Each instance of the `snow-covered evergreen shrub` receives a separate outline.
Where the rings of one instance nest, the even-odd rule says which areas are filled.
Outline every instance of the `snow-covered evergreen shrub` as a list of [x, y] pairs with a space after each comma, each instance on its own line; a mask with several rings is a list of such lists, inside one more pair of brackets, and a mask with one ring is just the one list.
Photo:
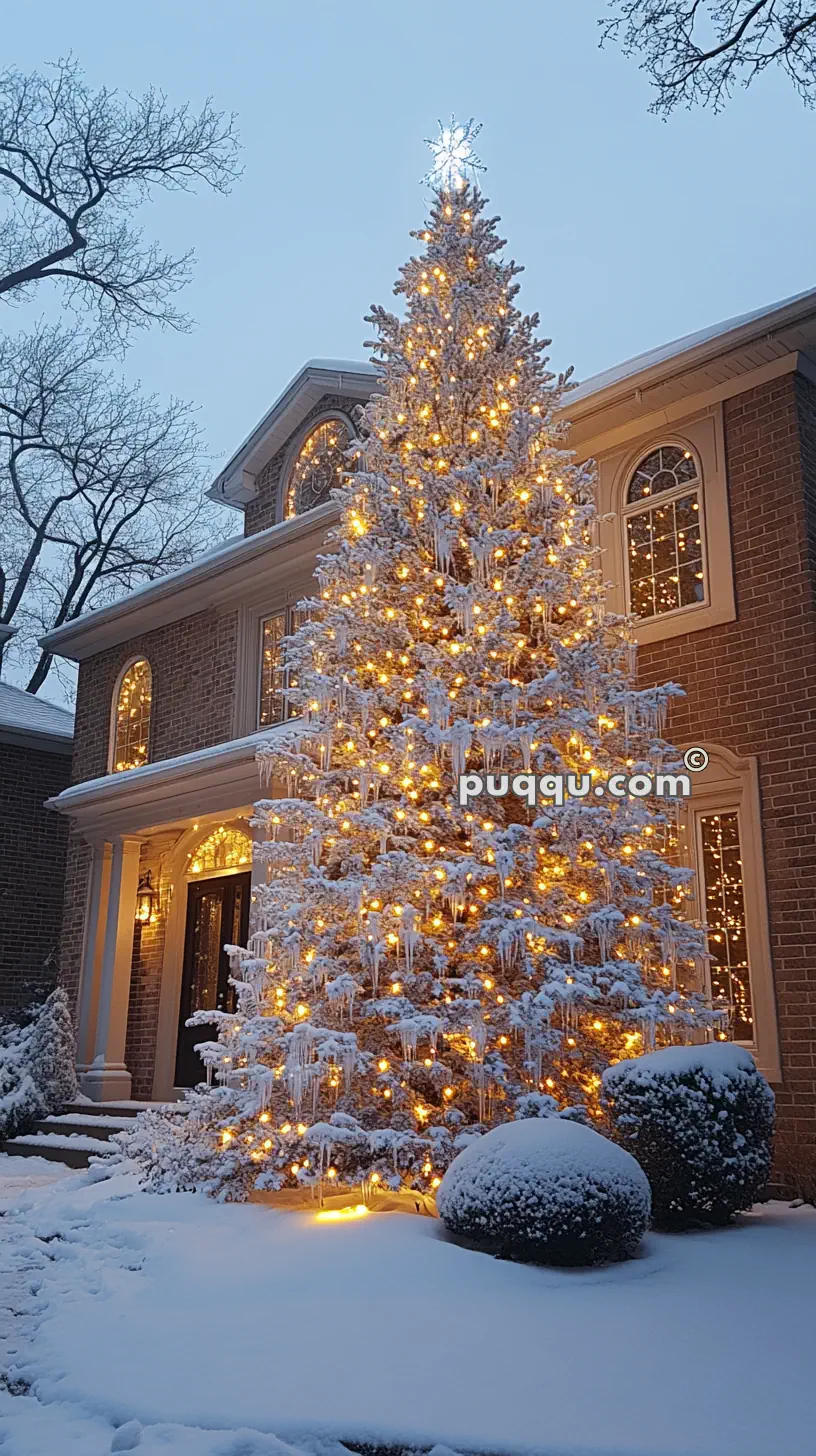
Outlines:
[[30, 1068], [32, 1077], [40, 1092], [47, 1113], [55, 1112], [76, 1099], [79, 1092], [76, 1074], [76, 1043], [68, 996], [64, 988], [58, 986], [39, 1007], [31, 1025]]
[[26, 1131], [39, 1118], [58, 1111], [78, 1095], [75, 1067], [75, 1043], [68, 998], [63, 988], [56, 988], [41, 1005], [33, 1009], [23, 1023], [8, 1021], [0, 1024], [0, 1137], [7, 1138]]
[[702, 1221], [722, 1225], [737, 1211], [748, 1208], [761, 1194], [770, 1171], [775, 1112], [773, 1092], [746, 1050], [731, 1044], [715, 1043], [706, 1045], [668, 1048], [612, 1066], [603, 1076], [603, 1095], [614, 1125], [617, 1141], [634, 1155], [647, 1174], [652, 1189], [653, 1221], [664, 1227], [683, 1228]]
[[258, 1176], [255, 1169], [250, 1173], [239, 1153], [221, 1145], [217, 1129], [227, 1130], [236, 1111], [236, 1095], [227, 1088], [215, 1088], [207, 1094], [194, 1090], [188, 1091], [177, 1109], [167, 1107], [140, 1113], [130, 1128], [111, 1137], [122, 1153], [137, 1164], [144, 1187], [153, 1192], [203, 1191], [223, 1201], [244, 1201]]
[[557, 1265], [582, 1266], [631, 1258], [648, 1225], [650, 1208], [649, 1184], [633, 1156], [585, 1125], [560, 1117], [538, 1117], [504, 1124], [469, 1144], [448, 1169], [437, 1192], [437, 1210], [449, 1232], [501, 1257]]

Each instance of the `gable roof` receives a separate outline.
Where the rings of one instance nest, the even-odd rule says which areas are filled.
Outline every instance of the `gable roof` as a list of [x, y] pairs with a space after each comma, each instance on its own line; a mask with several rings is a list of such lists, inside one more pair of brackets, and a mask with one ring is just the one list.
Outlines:
[[241, 508], [254, 494], [254, 477], [289, 438], [323, 396], [328, 393], [347, 396], [364, 401], [370, 397], [379, 372], [370, 362], [329, 359], [313, 359], [306, 362], [277, 398], [271, 407], [218, 474], [206, 492], [212, 500]]
[[74, 725], [74, 716], [71, 711], [47, 700], [39, 698], [7, 682], [0, 681], [0, 741], [34, 748], [38, 747], [52, 751], [70, 753], [72, 748]]
[[[816, 357], [816, 288], [684, 336], [587, 378], [568, 391], [561, 413], [573, 423], [575, 448], [581, 448], [595, 434], [595, 415], [612, 405], [633, 417], [644, 413], [639, 401], [641, 391], [665, 392], [664, 385], [683, 395], [731, 379], [731, 392], [739, 392], [739, 377], [774, 359], [784, 364], [789, 356], [809, 349]], [[179, 570], [143, 585], [111, 605], [98, 609], [46, 634], [40, 642], [51, 651], [78, 660], [143, 630], [149, 612], [151, 626], [178, 618], [231, 596], [236, 572], [267, 552], [306, 546], [305, 539], [337, 517], [337, 507], [330, 502], [293, 521], [281, 522], [249, 537], [230, 538]], [[314, 359], [306, 362], [216, 477], [206, 493], [213, 499], [240, 507], [254, 496], [254, 475], [283, 446], [323, 395], [333, 392], [365, 401], [373, 392], [380, 371], [365, 361]]]

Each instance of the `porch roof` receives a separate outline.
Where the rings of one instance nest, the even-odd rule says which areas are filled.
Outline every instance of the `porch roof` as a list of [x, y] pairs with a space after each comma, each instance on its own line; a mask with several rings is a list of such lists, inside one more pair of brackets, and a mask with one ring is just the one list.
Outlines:
[[193, 817], [200, 820], [210, 815], [249, 810], [262, 795], [256, 757], [259, 745], [281, 736], [292, 725], [284, 723], [258, 731], [245, 737], [139, 767], [74, 784], [46, 802], [48, 807], [68, 816], [87, 840], [100, 840], [126, 834], [147, 834]]

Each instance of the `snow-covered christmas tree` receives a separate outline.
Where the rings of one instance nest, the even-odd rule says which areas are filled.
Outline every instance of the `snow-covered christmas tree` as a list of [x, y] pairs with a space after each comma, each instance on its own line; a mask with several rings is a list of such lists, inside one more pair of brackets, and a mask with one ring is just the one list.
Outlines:
[[[436, 144], [431, 213], [395, 289], [405, 300], [404, 318], [372, 309], [382, 383], [363, 415], [345, 483], [334, 494], [343, 514], [318, 569], [319, 594], [300, 605], [307, 618], [288, 642], [288, 696], [294, 722], [259, 754], [270, 797], [256, 807], [267, 884], [256, 887], [251, 946], [233, 951], [237, 1010], [220, 1015], [218, 1040], [201, 1048], [213, 1085], [192, 1095], [184, 1142], [206, 1156], [209, 1184], [238, 1196], [249, 1187], [358, 1184], [432, 1191], [463, 1140], [509, 1118], [564, 1112], [601, 1121], [600, 1077], [611, 1061], [703, 1033], [713, 1018], [694, 986], [703, 948], [700, 931], [675, 915], [677, 891], [691, 876], [664, 853], [675, 811], [666, 801], [596, 796], [594, 788], [614, 773], [678, 767], [662, 730], [674, 685], [635, 691], [629, 626], [606, 612], [591, 467], [573, 463], [561, 418], [569, 377], [549, 373], [537, 317], [519, 311], [517, 277], [474, 179], [473, 128], [450, 126]], [[470, 771], [571, 774], [590, 788], [559, 805], [507, 796], [459, 806], [457, 776]]]

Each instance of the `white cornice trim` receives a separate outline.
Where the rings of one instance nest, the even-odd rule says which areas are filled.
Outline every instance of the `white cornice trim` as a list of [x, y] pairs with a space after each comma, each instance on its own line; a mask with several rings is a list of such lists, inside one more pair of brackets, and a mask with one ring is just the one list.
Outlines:
[[275, 554], [276, 569], [283, 573], [320, 551], [330, 526], [339, 520], [340, 510], [332, 500], [250, 536], [236, 539], [221, 549], [195, 560], [192, 564], [144, 586], [111, 605], [89, 613], [50, 632], [39, 639], [42, 647], [64, 657], [80, 661], [110, 646], [138, 636], [156, 627], [230, 600], [238, 600], [246, 590], [248, 569], [256, 569], [265, 557]]
[[240, 508], [255, 496], [255, 477], [289, 437], [323, 395], [330, 393], [368, 400], [380, 372], [374, 365], [360, 361], [314, 359], [307, 362], [289, 383], [258, 424], [218, 474], [205, 493], [213, 500]]
[[706, 363], [746, 348], [752, 343], [816, 320], [816, 290], [809, 290], [790, 299], [665, 345], [579, 383], [567, 396], [563, 412], [575, 421], [587, 414], [603, 409], [618, 399], [647, 389], [655, 382], [664, 383]]
[[25, 729], [0, 726], [0, 743], [12, 746], [17, 746], [33, 750], [70, 757], [73, 751], [73, 736], [30, 729]]
[[189, 754], [75, 784], [45, 802], [47, 807], [69, 817], [87, 839], [114, 834], [146, 832], [186, 817], [241, 810], [262, 797], [256, 755], [259, 745], [281, 736], [294, 725], [285, 723]]

